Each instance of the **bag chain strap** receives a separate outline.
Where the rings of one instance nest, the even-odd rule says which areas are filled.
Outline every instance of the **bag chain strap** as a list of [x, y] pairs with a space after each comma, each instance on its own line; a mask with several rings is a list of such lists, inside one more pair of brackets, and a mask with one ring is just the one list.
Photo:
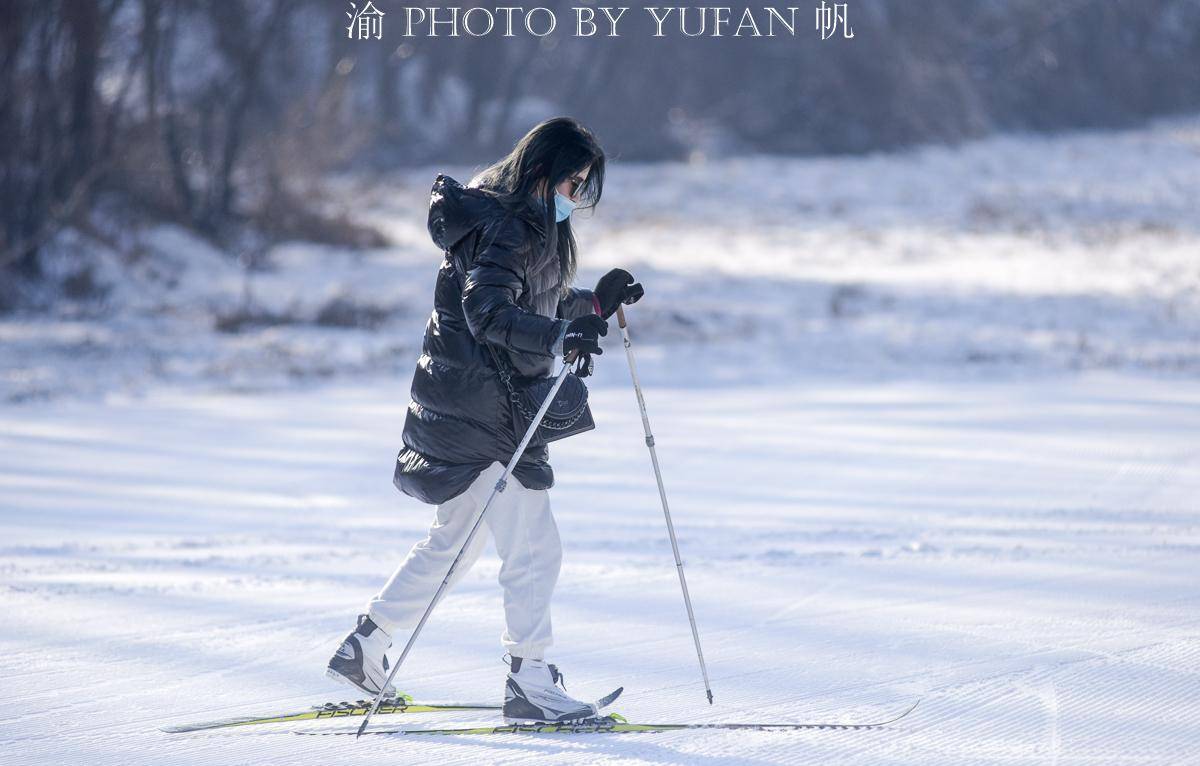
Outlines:
[[531, 421], [537, 412], [530, 413], [523, 405], [520, 396], [511, 383], [511, 373], [506, 371], [506, 366], [499, 357], [494, 346], [490, 343], [486, 343], [496, 365], [498, 374], [508, 391], [510, 400], [517, 408], [526, 419]]

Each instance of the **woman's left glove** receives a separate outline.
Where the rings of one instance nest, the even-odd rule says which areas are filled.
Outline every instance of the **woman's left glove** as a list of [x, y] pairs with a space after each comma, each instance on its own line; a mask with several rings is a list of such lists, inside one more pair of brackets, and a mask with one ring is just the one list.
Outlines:
[[644, 296], [644, 290], [641, 284], [636, 282], [631, 274], [623, 269], [615, 268], [600, 278], [593, 292], [601, 309], [601, 317], [607, 320], [617, 309], [620, 304], [632, 304]]

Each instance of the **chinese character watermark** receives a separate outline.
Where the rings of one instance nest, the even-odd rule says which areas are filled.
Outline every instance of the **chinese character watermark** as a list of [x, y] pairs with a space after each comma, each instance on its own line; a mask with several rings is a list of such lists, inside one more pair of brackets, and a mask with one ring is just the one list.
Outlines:
[[382, 33], [382, 17], [386, 14], [374, 7], [372, 0], [368, 1], [360, 11], [355, 2], [350, 2], [353, 12], [347, 10], [346, 15], [352, 19], [347, 28], [348, 38], [362, 40], [370, 39], [373, 35], [376, 40], [381, 39]]
[[825, 0], [821, 0], [820, 6], [816, 8], [816, 29], [820, 31], [822, 40], [828, 39], [837, 33], [838, 27], [842, 26], [843, 36], [846, 40], [854, 37], [852, 28], [847, 21], [847, 11], [848, 3], [834, 3], [831, 8]]

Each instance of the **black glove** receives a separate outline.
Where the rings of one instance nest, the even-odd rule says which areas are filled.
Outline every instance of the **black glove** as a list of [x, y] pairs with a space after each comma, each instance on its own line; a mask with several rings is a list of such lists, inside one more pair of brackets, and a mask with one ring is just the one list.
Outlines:
[[621, 303], [628, 305], [634, 303], [644, 295], [644, 290], [641, 284], [636, 282], [630, 273], [622, 269], [616, 268], [600, 278], [593, 292], [601, 308], [601, 316], [607, 320], [617, 309]]
[[592, 355], [584, 353], [577, 356], [575, 364], [572, 371], [576, 376], [581, 378], [590, 376], [593, 373], [594, 367]]
[[598, 342], [598, 337], [607, 335], [608, 329], [607, 322], [599, 316], [592, 314], [583, 316], [570, 321], [564, 338], [563, 349], [563, 356], [568, 358], [573, 351], [583, 355], [592, 354], [603, 354]]

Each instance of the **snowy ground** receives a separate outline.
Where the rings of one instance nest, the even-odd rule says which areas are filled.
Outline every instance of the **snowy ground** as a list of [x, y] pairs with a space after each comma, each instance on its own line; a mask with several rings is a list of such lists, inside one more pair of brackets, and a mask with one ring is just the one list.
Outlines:
[[[762, 389], [651, 389], [648, 394], [717, 700], [706, 706], [630, 389], [613, 386], [596, 392], [601, 430], [555, 449], [560, 484], [552, 493], [567, 553], [555, 608], [556, 649], [571, 691], [587, 696], [625, 685], [617, 710], [640, 721], [863, 720], [923, 699], [913, 716], [883, 731], [661, 734], [582, 739], [349, 740], [297, 738], [289, 725], [211, 734], [164, 735], [155, 726], [348, 698], [345, 689], [323, 678], [321, 668], [356, 612], [427, 522], [429, 509], [399, 497], [387, 482], [403, 409], [387, 389], [338, 386], [278, 395], [164, 393], [106, 403], [36, 404], [6, 412], [1, 428], [3, 525], [0, 743], [6, 763], [588, 763], [621, 759], [634, 763], [1199, 763], [1200, 590], [1197, 586], [1200, 392], [1159, 381], [1091, 375], [1025, 383], [813, 383]], [[498, 562], [491, 551], [435, 615], [402, 676], [401, 688], [424, 700], [495, 700], [502, 691]], [[488, 719], [464, 713], [438, 718], [456, 723]]]
[[[397, 494], [389, 482], [437, 258], [424, 230], [425, 194], [437, 168], [344, 188], [397, 244], [365, 255], [299, 245], [277, 248], [249, 289], [236, 262], [168, 228], [140, 233], [145, 251], [103, 302], [62, 306], [53, 316], [0, 316], [0, 764], [571, 763], [1200, 764], [1200, 387], [1200, 228], [1200, 117], [1125, 133], [997, 138], [961, 147], [878, 157], [613, 167], [600, 212], [579, 222], [586, 284], [611, 263], [629, 266], [647, 285], [647, 298], [629, 313], [717, 702], [706, 705], [620, 344], [610, 335], [592, 387], [598, 430], [556, 446], [553, 499], [566, 551], [555, 607], [556, 660], [579, 697], [627, 688], [614, 709], [637, 721], [869, 720], [923, 700], [905, 721], [880, 731], [706, 732], [581, 738], [418, 740], [295, 737], [291, 726], [166, 736], [156, 726], [356, 697], [323, 677], [323, 665], [360, 608], [427, 525], [432, 510]], [[432, 618], [399, 683], [420, 700], [497, 701], [502, 690], [498, 561], [491, 551]], [[486, 716], [409, 716], [412, 726], [482, 722]]]

